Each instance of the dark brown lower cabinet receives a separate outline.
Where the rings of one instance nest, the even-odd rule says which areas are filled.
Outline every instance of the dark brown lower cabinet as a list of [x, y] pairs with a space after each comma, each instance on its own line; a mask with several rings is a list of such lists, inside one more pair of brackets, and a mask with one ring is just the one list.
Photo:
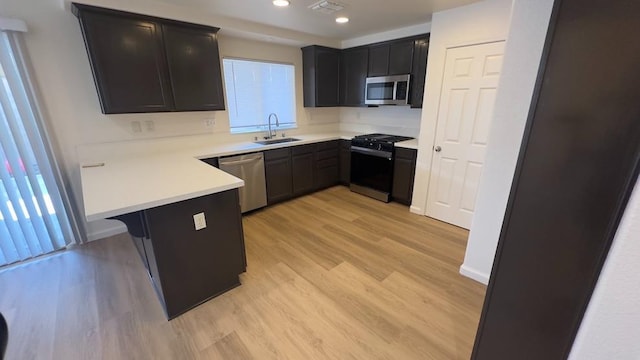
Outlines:
[[[246, 258], [240, 209], [237, 189], [227, 191], [169, 204], [115, 217], [126, 224], [166, 312], [168, 318], [172, 319], [190, 309], [230, 289], [240, 285], [239, 274], [246, 271]], [[195, 231], [193, 214], [204, 213], [207, 227]]]
[[413, 149], [400, 148], [396, 148], [394, 158], [394, 169], [392, 191], [392, 199], [397, 202], [407, 205], [411, 204], [413, 189], [417, 154], [417, 150]]
[[340, 140], [340, 151], [339, 155], [340, 167], [339, 182], [344, 185], [350, 185], [350, 176], [351, 170], [350, 172], [351, 162], [351, 140]]
[[335, 185], [339, 184], [339, 144], [338, 140], [302, 145], [279, 149], [264, 151], [267, 192], [267, 201], [269, 205], [273, 204]]
[[628, 34], [640, 34], [640, 1], [571, 0], [556, 0], [541, 67], [495, 258], [472, 357], [477, 360], [528, 359], [566, 359], [570, 351], [640, 169], [640, 87], [640, 37]]
[[307, 194], [314, 191], [315, 158], [316, 144], [309, 144], [307, 145], [296, 146], [291, 148], [292, 166], [292, 177], [293, 195], [296, 196]]
[[332, 141], [324, 142], [317, 144], [316, 163], [316, 177], [315, 188], [319, 190], [325, 188], [338, 184], [339, 180], [339, 142], [337, 139]]
[[292, 163], [291, 154], [291, 148], [285, 148], [281, 149], [271, 150], [264, 152], [265, 168], [265, 174], [267, 193], [267, 203], [270, 205], [286, 200], [290, 199], [293, 195]]

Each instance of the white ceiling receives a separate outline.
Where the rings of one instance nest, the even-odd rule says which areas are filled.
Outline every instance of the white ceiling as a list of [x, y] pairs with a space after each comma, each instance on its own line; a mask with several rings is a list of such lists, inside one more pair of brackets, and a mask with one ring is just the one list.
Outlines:
[[[155, 0], [175, 5], [188, 7], [198, 11], [203, 11], [220, 16], [224, 16], [329, 38], [341, 40], [350, 39], [374, 33], [381, 32], [431, 21], [431, 13], [469, 4], [480, 0], [331, 0], [343, 5], [345, 9], [330, 15], [313, 11], [307, 8], [318, 0], [290, 0], [291, 4], [284, 8], [275, 7], [270, 0]], [[347, 16], [351, 20], [346, 24], [337, 24], [334, 19], [338, 16]]]

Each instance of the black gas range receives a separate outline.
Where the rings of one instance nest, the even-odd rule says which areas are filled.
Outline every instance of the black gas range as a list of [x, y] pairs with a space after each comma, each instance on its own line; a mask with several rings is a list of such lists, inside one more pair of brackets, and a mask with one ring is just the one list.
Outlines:
[[365, 195], [384, 202], [389, 202], [393, 181], [393, 176], [395, 143], [413, 139], [411, 137], [374, 133], [354, 137], [351, 142], [351, 183], [350, 187], [351, 191]]
[[398, 142], [414, 139], [411, 137], [401, 136], [384, 134], [376, 133], [371, 134], [359, 135], [353, 138], [350, 145], [354, 146], [385, 151], [389, 151], [393, 152], [395, 143]]

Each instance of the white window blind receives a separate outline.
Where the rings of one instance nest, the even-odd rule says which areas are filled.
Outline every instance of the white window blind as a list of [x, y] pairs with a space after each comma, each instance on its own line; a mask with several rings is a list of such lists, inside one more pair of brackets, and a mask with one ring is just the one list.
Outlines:
[[62, 248], [75, 240], [62, 197], [55, 173], [57, 169], [55, 161], [51, 159], [46, 134], [42, 131], [39, 115], [28, 74], [23, 62], [24, 58], [17, 41], [18, 34], [2, 31], [0, 35], [0, 266], [36, 256]]
[[267, 127], [269, 114], [275, 113], [279, 121], [279, 129], [296, 128], [295, 107], [295, 75], [294, 65], [235, 59], [223, 59], [224, 74], [227, 97], [231, 133], [240, 133], [265, 131]]

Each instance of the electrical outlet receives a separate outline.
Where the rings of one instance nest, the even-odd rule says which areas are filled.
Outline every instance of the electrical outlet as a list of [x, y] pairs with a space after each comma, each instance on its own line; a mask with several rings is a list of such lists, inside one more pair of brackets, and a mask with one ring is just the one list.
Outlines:
[[144, 124], [145, 124], [145, 128], [147, 132], [151, 132], [155, 131], [155, 124], [153, 120], [146, 120]]
[[205, 214], [203, 212], [193, 215], [195, 229], [196, 231], [199, 230], [206, 228], [206, 223]]
[[131, 124], [132, 132], [135, 133], [141, 133], [142, 131], [142, 129], [140, 121], [132, 121]]
[[212, 128], [215, 124], [215, 119], [213, 118], [207, 118], [203, 120], [204, 126], [206, 128]]

